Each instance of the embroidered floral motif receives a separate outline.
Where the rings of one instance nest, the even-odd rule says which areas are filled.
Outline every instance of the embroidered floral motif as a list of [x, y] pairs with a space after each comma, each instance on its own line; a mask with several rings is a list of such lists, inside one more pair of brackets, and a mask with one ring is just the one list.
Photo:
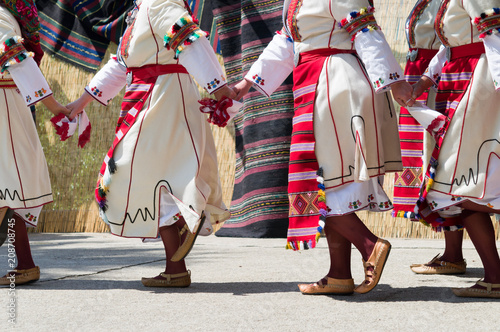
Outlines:
[[361, 8], [359, 12], [354, 11], [349, 14], [346, 18], [342, 19], [339, 25], [340, 28], [344, 28], [351, 36], [351, 40], [354, 40], [355, 36], [360, 32], [367, 32], [372, 30], [376, 30], [380, 29], [377, 23], [373, 14], [375, 9], [371, 6]]
[[460, 201], [463, 199], [459, 196], [453, 196], [452, 194], [451, 199], [451, 201]]
[[252, 77], [255, 83], [264, 86], [265, 82], [264, 84], [265, 80], [263, 78], [258, 75], [255, 75]]
[[124, 34], [123, 35], [119, 45], [120, 53], [123, 58], [128, 58], [129, 54], [128, 51], [132, 37], [132, 32], [135, 22], [136, 18], [139, 8], [137, 5], [133, 10], [129, 11], [125, 20], [127, 25], [127, 27]]
[[357, 209], [361, 207], [361, 203], [358, 199], [357, 201], [351, 202], [350, 202], [348, 206], [350, 210], [351, 209]]
[[200, 29], [198, 25], [198, 21], [194, 18], [189, 16], [184, 16], [179, 19], [165, 35], [164, 38], [164, 45], [167, 49], [171, 49], [175, 51], [174, 59], [178, 58], [180, 53], [184, 50], [185, 46], [189, 45], [196, 40], [201, 37], [207, 37], [208, 33]]
[[29, 103], [30, 103], [32, 99], [31, 96], [28, 95], [26, 98], [26, 102]]
[[379, 204], [379, 208], [383, 208], [387, 209], [392, 207], [392, 203], [389, 201], [383, 201], [385, 202], [380, 202]]
[[376, 203], [372, 202], [369, 203], [369, 208], [372, 209], [372, 210], [377, 208], [378, 207]]
[[215, 89], [220, 83], [220, 81], [216, 78], [213, 79], [215, 80], [211, 80], [213, 81], [207, 83], [207, 90], [209, 91]]
[[291, 38], [295, 41], [299, 42], [301, 41], [301, 37], [299, 31], [297, 23], [297, 16], [303, 2], [303, 0], [292, 0], [289, 6], [287, 16], [287, 22], [288, 30], [289, 28], [291, 34]]
[[102, 97], [102, 91], [100, 90], [95, 86], [91, 88], [91, 90], [94, 95], [94, 96], [101, 97]]
[[377, 81], [373, 82], [375, 88], [377, 88], [381, 87], [384, 83], [385, 81], [381, 78], [380, 77]]
[[439, 205], [434, 201], [430, 202], [429, 205], [433, 208], [435, 208]]
[[392, 80], [397, 80], [401, 77], [400, 76], [396, 71], [395, 73], [391, 73], [389, 74], [389, 78]]
[[173, 220], [176, 222], [179, 221], [182, 216], [180, 212], [178, 213], [177, 214], [173, 216]]
[[496, 29], [496, 32], [500, 32], [500, 8], [493, 8], [480, 14], [480, 17], [474, 18], [474, 23], [480, 33], [479, 38], [483, 38], [487, 35], [492, 34]]
[[368, 202], [370, 202], [374, 200], [374, 198], [373, 194], [370, 194], [368, 197]]
[[25, 214], [25, 219], [29, 221], [30, 222], [37, 222], [37, 217], [28, 212], [29, 213]]
[[48, 92], [43, 88], [37, 91], [35, 91], [35, 97], [42, 97]]
[[494, 206], [492, 204], [488, 203], [487, 202], [487, 206], [490, 208], [494, 208]]

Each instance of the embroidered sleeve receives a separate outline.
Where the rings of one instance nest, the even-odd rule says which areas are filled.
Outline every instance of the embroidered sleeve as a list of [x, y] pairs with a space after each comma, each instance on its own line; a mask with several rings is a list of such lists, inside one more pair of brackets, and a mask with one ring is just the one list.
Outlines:
[[500, 8], [492, 8], [480, 14], [480, 16], [474, 19], [474, 23], [480, 33], [480, 38], [484, 38], [486, 35], [490, 35], [494, 32], [496, 33], [500, 32]]
[[8, 67], [16, 64], [21, 62], [29, 57], [33, 57], [35, 55], [31, 52], [27, 52], [25, 48], [22, 43], [23, 39], [20, 37], [17, 36], [6, 39], [0, 46], [0, 66], [2, 74]]
[[21, 94], [25, 100], [27, 106], [30, 106], [43, 99], [53, 94], [47, 82], [33, 58], [29, 57], [21, 62], [8, 68], [10, 74]]
[[198, 84], [211, 94], [227, 84], [225, 76], [223, 71], [208, 40], [205, 37], [195, 42], [190, 47], [183, 51], [179, 58], [179, 63], [184, 66], [187, 70], [195, 79]]
[[426, 76], [432, 80], [436, 86], [438, 85], [441, 77], [442, 68], [443, 68], [447, 60], [446, 55], [446, 47], [442, 45], [437, 53], [430, 62], [428, 68], [424, 71], [423, 76]]
[[483, 41], [485, 48], [486, 57], [488, 61], [488, 65], [490, 73], [492, 77], [495, 90], [500, 91], [500, 34], [496, 33], [497, 34], [487, 35], [483, 38]]
[[95, 99], [102, 104], [106, 106], [121, 90], [126, 84], [126, 70], [125, 66], [119, 63], [116, 56], [112, 56], [108, 62], [100, 69], [85, 88], [85, 91], [91, 95]]
[[359, 11], [354, 11], [350, 12], [347, 16], [340, 21], [339, 26], [347, 31], [351, 37], [352, 41], [356, 38], [357, 34], [361, 32], [366, 32], [379, 29], [373, 13], [375, 10], [373, 6], [362, 7]]
[[253, 83], [254, 88], [263, 94], [269, 97], [283, 82], [290, 74], [293, 70], [294, 62], [293, 43], [290, 37], [286, 33], [283, 29], [276, 33], [272, 40], [267, 46], [257, 60], [252, 66], [247, 74], [246, 73], [245, 79]]
[[200, 29], [197, 23], [199, 23], [191, 17], [187, 15], [185, 15], [178, 20], [164, 36], [164, 45], [167, 49], [171, 49], [175, 51], [175, 55], [174, 58], [177, 59], [180, 53], [184, 50], [187, 45], [189, 45], [201, 37], [207, 37], [208, 33]]
[[382, 92], [391, 86], [390, 85], [396, 82], [404, 80], [404, 75], [387, 42], [382, 32], [378, 30], [367, 33], [362, 33], [357, 36], [354, 41], [354, 45], [357, 52], [364, 64], [369, 77], [376, 92]]

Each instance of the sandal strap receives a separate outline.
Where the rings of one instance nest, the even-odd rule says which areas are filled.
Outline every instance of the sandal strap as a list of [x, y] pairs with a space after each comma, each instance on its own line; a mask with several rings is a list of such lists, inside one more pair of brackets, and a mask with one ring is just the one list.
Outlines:
[[484, 287], [488, 290], [486, 291], [491, 291], [493, 287], [494, 288], [500, 288], [500, 284], [497, 284], [487, 283], [481, 280], [480, 280], [475, 283], [478, 285]]
[[170, 274], [160, 273], [160, 276], [164, 278], [168, 281], [170, 281], [172, 279], [183, 277], [187, 276], [191, 274], [191, 272], [189, 269], [188, 271], [176, 274]]

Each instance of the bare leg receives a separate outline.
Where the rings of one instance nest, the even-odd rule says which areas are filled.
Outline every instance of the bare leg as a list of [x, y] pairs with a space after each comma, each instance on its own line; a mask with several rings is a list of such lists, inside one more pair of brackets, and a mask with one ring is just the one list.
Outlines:
[[25, 222], [21, 217], [14, 213], [13, 217], [15, 220], [14, 226], [15, 236], [15, 250], [18, 262], [17, 269], [21, 270], [34, 268], [35, 266], [32, 256], [31, 252], [30, 245]]
[[183, 260], [177, 262], [173, 262], [170, 260], [179, 247], [180, 246], [179, 229], [174, 223], [174, 225], [166, 226], [160, 228], [160, 235], [165, 249], [166, 257], [166, 263], [165, 274], [176, 274], [186, 272], [186, 268], [185, 261]]
[[361, 254], [364, 261], [368, 260], [378, 239], [378, 237], [373, 234], [359, 218], [355, 213], [352, 213], [347, 215], [337, 216], [328, 218], [326, 222], [332, 230], [338, 233], [357, 248]]
[[443, 255], [441, 256], [440, 260], [447, 262], [459, 262], [463, 261], [462, 242], [463, 244], [463, 231], [444, 231], [445, 239], [445, 250]]
[[325, 231], [326, 237], [328, 243], [330, 258], [330, 269], [327, 276], [331, 278], [342, 279], [352, 279], [351, 271], [350, 267], [351, 257], [351, 243], [345, 238], [337, 232], [335, 230], [327, 220], [325, 227]]
[[492, 223], [488, 213], [468, 210], [464, 210], [462, 215], [463, 217], [464, 224], [475, 247], [480, 257], [484, 267], [484, 282], [498, 284], [500, 283], [500, 258], [498, 253], [494, 236], [494, 231]]

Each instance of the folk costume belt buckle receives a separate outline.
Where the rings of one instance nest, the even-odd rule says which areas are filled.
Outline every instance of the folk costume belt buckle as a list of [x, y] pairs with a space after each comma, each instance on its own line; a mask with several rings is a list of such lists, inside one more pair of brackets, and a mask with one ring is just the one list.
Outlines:
[[408, 62], [408, 60], [409, 60], [413, 62], [414, 61], [416, 60], [418, 53], [418, 49], [413, 49], [415, 50], [408, 51], [406, 58]]
[[300, 59], [300, 53], [296, 52], [294, 52], [294, 67], [297, 67], [298, 64]]
[[452, 53], [451, 48], [450, 46], [446, 46], [446, 57], [449, 63], [451, 61]]
[[130, 86], [132, 82], [133, 76], [132, 71], [128, 71], [126, 75], [126, 82], [127, 86]]

